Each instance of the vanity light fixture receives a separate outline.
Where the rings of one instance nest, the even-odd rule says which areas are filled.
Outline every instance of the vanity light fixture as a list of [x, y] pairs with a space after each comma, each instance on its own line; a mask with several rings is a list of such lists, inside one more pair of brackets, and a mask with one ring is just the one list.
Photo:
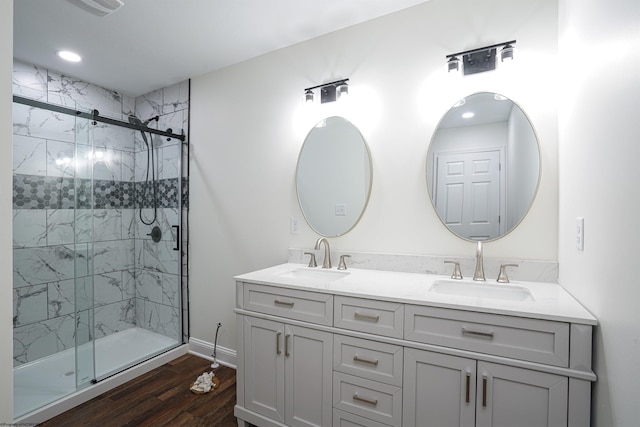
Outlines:
[[313, 102], [314, 100], [314, 93], [312, 90], [308, 89], [305, 92], [305, 101], [308, 102]]
[[338, 99], [344, 99], [342, 98], [348, 96], [349, 90], [347, 81], [344, 81], [336, 86], [337, 94]]
[[455, 71], [459, 71], [459, 67], [460, 61], [457, 56], [450, 56], [447, 65], [448, 72]]
[[513, 46], [509, 43], [507, 43], [501, 50], [501, 61], [503, 62], [506, 60], [513, 60], [515, 48], [514, 50]]
[[314, 94], [313, 89], [320, 89], [320, 103], [333, 102], [343, 96], [348, 94], [348, 84], [349, 78], [340, 80], [311, 87], [304, 89], [306, 102], [314, 102]]
[[509, 60], [513, 59], [514, 53], [514, 45], [516, 40], [510, 41], [456, 53], [445, 56], [448, 59], [447, 64], [448, 71], [458, 71], [460, 61], [458, 57], [462, 57], [462, 63], [463, 75], [474, 74], [496, 69], [496, 62], [497, 48], [502, 47], [500, 54], [501, 61]]

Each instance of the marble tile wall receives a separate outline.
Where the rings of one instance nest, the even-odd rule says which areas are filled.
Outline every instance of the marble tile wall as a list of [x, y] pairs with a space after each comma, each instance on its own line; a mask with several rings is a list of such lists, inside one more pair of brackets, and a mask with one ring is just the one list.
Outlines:
[[[14, 364], [19, 365], [74, 346], [76, 333], [83, 340], [101, 337], [136, 325], [182, 340], [185, 329], [181, 322], [181, 309], [186, 313], [180, 298], [181, 273], [183, 290], [186, 295], [186, 265], [186, 211], [188, 195], [188, 173], [183, 173], [182, 192], [179, 188], [180, 162], [186, 159], [179, 140], [153, 136], [153, 166], [156, 178], [157, 222], [163, 232], [162, 240], [155, 244], [148, 235], [151, 229], [140, 221], [140, 209], [146, 222], [154, 217], [152, 184], [146, 179], [148, 149], [139, 132], [101, 123], [94, 125], [83, 119], [14, 103], [14, 192], [13, 196], [14, 284]], [[145, 119], [158, 114], [159, 120], [149, 126], [164, 129], [171, 127], [174, 133], [186, 132], [188, 127], [188, 81], [136, 99], [35, 66], [14, 61], [13, 92], [17, 95], [77, 109], [98, 109], [102, 115], [125, 121], [130, 113]], [[179, 224], [181, 203], [183, 208], [182, 240], [174, 226]], [[173, 250], [180, 239], [183, 250]], [[87, 326], [76, 330], [74, 324]]]
[[[187, 254], [188, 172], [186, 152], [188, 144], [183, 145], [180, 141], [154, 135], [152, 141], [154, 149], [154, 163], [159, 184], [156, 188], [158, 200], [170, 201], [170, 205], [158, 203], [158, 221], [163, 231], [162, 241], [156, 244], [144, 237], [151, 227], [141, 224], [136, 241], [136, 265], [139, 273], [136, 277], [136, 313], [138, 326], [185, 342], [188, 338], [188, 320], [187, 294], [188, 282], [187, 269], [180, 266], [187, 264]], [[187, 81], [135, 98], [135, 115], [143, 120], [158, 116], [160, 120], [150, 122], [149, 126], [163, 130], [171, 129], [175, 133], [184, 132], [188, 141], [188, 114], [189, 86]], [[139, 132], [135, 136], [137, 182], [145, 182], [149, 150]], [[142, 214], [147, 223], [153, 217], [152, 202], [152, 186], [144, 183], [139, 197], [143, 205]], [[182, 188], [178, 189], [178, 179], [182, 175]], [[180, 238], [175, 227], [179, 225], [182, 230]], [[179, 209], [182, 209], [182, 222], [180, 222]], [[182, 161], [186, 167], [179, 168]], [[147, 135], [147, 142], [152, 142]]]

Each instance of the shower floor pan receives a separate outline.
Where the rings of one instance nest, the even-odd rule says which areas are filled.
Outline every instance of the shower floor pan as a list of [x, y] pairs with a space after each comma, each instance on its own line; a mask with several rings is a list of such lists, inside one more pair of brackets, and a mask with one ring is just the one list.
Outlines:
[[[24, 415], [76, 392], [75, 349], [72, 348], [24, 365], [14, 368], [14, 418], [18, 419]], [[148, 359], [179, 344], [176, 340], [139, 328], [131, 328], [96, 340], [95, 345], [95, 356], [96, 378], [100, 379]], [[92, 349], [79, 347], [79, 353], [82, 359], [82, 353]], [[89, 358], [91, 353], [85, 353]]]

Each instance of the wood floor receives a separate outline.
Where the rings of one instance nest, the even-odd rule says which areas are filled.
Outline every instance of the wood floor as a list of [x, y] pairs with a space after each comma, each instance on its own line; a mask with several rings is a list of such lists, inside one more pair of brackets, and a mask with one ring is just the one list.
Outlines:
[[190, 384], [202, 373], [211, 371], [210, 361], [187, 354], [152, 371], [107, 392], [40, 425], [45, 427], [108, 426], [172, 426], [192, 426], [225, 427], [237, 426], [237, 421], [233, 414], [233, 409], [236, 402], [236, 374], [234, 369], [221, 366], [214, 371], [220, 382], [220, 386], [213, 391], [202, 395], [196, 395], [189, 390]]

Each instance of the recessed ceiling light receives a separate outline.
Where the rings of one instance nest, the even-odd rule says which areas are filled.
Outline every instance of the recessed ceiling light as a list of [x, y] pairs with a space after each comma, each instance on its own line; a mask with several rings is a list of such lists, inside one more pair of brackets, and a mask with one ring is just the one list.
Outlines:
[[57, 53], [57, 54], [60, 58], [70, 62], [79, 62], [82, 60], [81, 56], [73, 52], [64, 50], [63, 50], [55, 52]]
[[475, 114], [472, 112], [466, 112], [462, 114], [462, 118], [469, 119], [473, 117], [474, 117]]

